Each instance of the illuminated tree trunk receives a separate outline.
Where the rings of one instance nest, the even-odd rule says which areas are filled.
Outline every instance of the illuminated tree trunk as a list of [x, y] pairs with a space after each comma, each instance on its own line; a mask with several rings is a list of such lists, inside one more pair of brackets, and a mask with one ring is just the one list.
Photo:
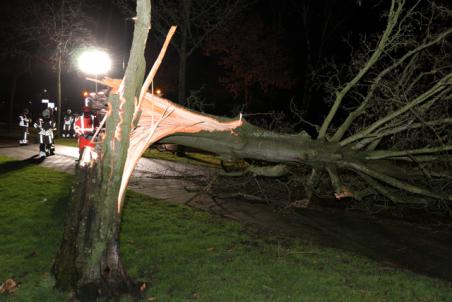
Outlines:
[[[73, 289], [81, 301], [92, 301], [99, 296], [111, 298], [127, 293], [137, 296], [139, 292], [137, 286], [127, 275], [122, 265], [119, 255], [119, 220], [116, 209], [116, 203], [120, 179], [117, 174], [118, 165], [107, 167], [99, 166], [80, 168], [77, 174], [77, 180], [74, 185], [76, 191], [73, 194], [69, 205], [63, 240], [54, 265], [54, 271], [56, 278], [56, 286], [61, 289]], [[110, 173], [114, 177], [109, 179], [105, 173]], [[110, 156], [112, 160], [117, 160], [114, 156]]]
[[120, 218], [117, 208], [118, 195], [129, 144], [129, 139], [134, 111], [134, 102], [137, 92], [143, 81], [145, 61], [143, 56], [150, 24], [150, 0], [140, 0], [137, 4], [137, 16], [131, 53], [124, 79], [124, 91], [109, 97], [109, 110], [105, 135], [99, 159], [84, 167], [79, 167], [67, 215], [62, 243], [57, 254], [53, 269], [56, 279], [56, 286], [61, 289], [75, 291], [80, 301], [93, 301], [98, 297], [114, 298], [126, 293], [138, 295], [138, 288], [127, 275], [121, 263], [119, 252], [119, 242], [118, 237]]

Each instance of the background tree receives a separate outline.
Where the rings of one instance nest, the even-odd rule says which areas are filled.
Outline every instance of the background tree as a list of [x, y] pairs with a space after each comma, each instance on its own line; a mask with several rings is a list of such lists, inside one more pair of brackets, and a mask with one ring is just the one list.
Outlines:
[[225, 72], [220, 81], [233, 96], [237, 98], [243, 98], [246, 105], [252, 103], [253, 96], [252, 89], [256, 89], [266, 94], [271, 89], [288, 89], [294, 86], [294, 81], [291, 72], [290, 62], [288, 54], [282, 49], [283, 38], [279, 30], [275, 28], [269, 28], [262, 20], [255, 17], [241, 17], [222, 29], [210, 35], [204, 44], [204, 49], [207, 54], [214, 55], [217, 59], [218, 64], [224, 68]]
[[[186, 104], [187, 61], [202, 44], [209, 35], [219, 29], [242, 9], [244, 5], [241, 0], [224, 1], [216, 0], [212, 1], [208, 0], [183, 0], [179, 1], [173, 0], [155, 0], [153, 4], [152, 16], [153, 22], [153, 28], [152, 35], [155, 35], [160, 41], [164, 40], [168, 27], [172, 25], [178, 25], [178, 30], [172, 44], [177, 52], [179, 60], [178, 83], [178, 100], [180, 104]], [[127, 0], [116, 0], [115, 3], [124, 9], [129, 15], [133, 15], [130, 11], [130, 6]]]
[[93, 25], [92, 21], [86, 11], [87, 1], [65, 0], [60, 1], [54, 0], [47, 0], [45, 1], [25, 1], [22, 7], [21, 15], [17, 15], [22, 21], [17, 23], [19, 27], [20, 38], [30, 46], [34, 46], [36, 56], [40, 57], [42, 61], [49, 61], [52, 69], [56, 74], [56, 98], [58, 110], [57, 119], [58, 131], [60, 131], [62, 106], [62, 79], [63, 73], [71, 68], [76, 50], [86, 47], [94, 44], [94, 37], [92, 33], [89, 29]]

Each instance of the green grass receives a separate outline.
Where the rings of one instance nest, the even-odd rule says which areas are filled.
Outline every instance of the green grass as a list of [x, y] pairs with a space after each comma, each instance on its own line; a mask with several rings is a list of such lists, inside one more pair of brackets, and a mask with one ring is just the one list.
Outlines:
[[[248, 232], [239, 224], [182, 206], [168, 204], [137, 193], [128, 192], [121, 233], [122, 257], [130, 275], [138, 280], [147, 282], [151, 286], [145, 293], [145, 301], [152, 296], [158, 301], [187, 301], [195, 299], [199, 301], [452, 301], [452, 287], [445, 282], [388, 267], [347, 252], [315, 246], [305, 242], [270, 236], [257, 236]], [[0, 174], [0, 281], [15, 276], [22, 285], [13, 296], [0, 295], [0, 301], [65, 301], [69, 295], [52, 289], [53, 281], [49, 272], [61, 235], [65, 205], [70, 188], [71, 176], [33, 165]], [[9, 161], [0, 156], [0, 171]]]
[[[63, 218], [63, 207], [65, 200], [68, 195], [71, 178], [68, 174], [58, 172], [32, 165], [5, 173], [0, 174], [0, 282], [14, 275], [22, 285], [17, 293], [18, 301], [45, 301], [49, 298], [57, 302], [62, 297], [60, 293], [52, 290], [52, 281], [49, 272], [53, 257], [61, 237]], [[6, 169], [7, 162], [4, 157], [0, 157], [0, 171]], [[0, 301], [6, 298], [0, 294]]]

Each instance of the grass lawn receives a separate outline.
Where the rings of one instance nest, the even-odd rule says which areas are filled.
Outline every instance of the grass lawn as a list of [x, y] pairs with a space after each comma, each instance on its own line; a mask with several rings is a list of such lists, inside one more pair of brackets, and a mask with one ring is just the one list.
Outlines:
[[[121, 248], [123, 260], [131, 276], [150, 285], [144, 294], [144, 301], [398, 301], [452, 301], [452, 286], [445, 282], [389, 267], [346, 252], [314, 246], [305, 242], [270, 236], [257, 236], [248, 232], [239, 224], [182, 206], [169, 204], [132, 192], [127, 193], [121, 235]], [[53, 281], [49, 272], [61, 235], [65, 205], [69, 193], [72, 176], [33, 165], [15, 169], [8, 159], [0, 156], [0, 283], [13, 275], [22, 285], [13, 295], [0, 295], [0, 301], [65, 301], [69, 295], [52, 289]], [[126, 297], [120, 301], [130, 301]]]

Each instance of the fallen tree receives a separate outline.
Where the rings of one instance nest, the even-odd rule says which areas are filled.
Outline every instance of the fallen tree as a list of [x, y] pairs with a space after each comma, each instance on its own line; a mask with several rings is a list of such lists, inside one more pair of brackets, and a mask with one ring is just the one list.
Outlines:
[[[405, 9], [403, 0], [392, 0], [386, 28], [374, 49], [369, 52], [359, 67], [352, 65], [354, 74], [350, 80], [335, 90], [331, 109], [319, 129], [318, 136], [313, 138], [303, 132], [296, 134], [284, 134], [268, 131], [254, 126], [241, 119], [226, 119], [195, 112], [147, 92], [175, 29], [170, 31], [161, 53], [141, 88], [144, 62], [143, 53], [149, 26], [150, 3], [146, 0], [138, 0], [137, 5], [137, 16], [131, 55], [124, 80], [105, 79], [99, 82], [113, 89], [109, 98], [105, 134], [95, 150], [85, 149], [72, 195], [62, 243], [56, 258], [54, 269], [58, 288], [73, 289], [81, 300], [91, 301], [96, 297], [114, 297], [126, 293], [139, 294], [137, 285], [127, 276], [119, 257], [119, 227], [125, 192], [130, 176], [143, 152], [156, 141], [175, 143], [210, 151], [229, 159], [242, 158], [257, 159], [290, 166], [303, 164], [312, 168], [310, 179], [305, 184], [312, 191], [327, 178], [336, 198], [351, 197], [361, 200], [368, 198], [384, 199], [395, 204], [448, 208], [452, 200], [450, 184], [451, 174], [443, 165], [450, 165], [450, 150], [451, 122], [449, 104], [451, 100], [452, 84], [451, 65], [438, 65], [442, 60], [435, 60], [433, 67], [429, 59], [438, 52], [450, 56], [444, 50], [452, 33], [452, 29], [437, 27], [438, 33], [433, 33], [432, 20], [450, 19], [450, 11], [435, 6], [429, 7], [432, 17], [418, 27], [415, 35], [405, 35], [413, 30], [410, 26], [418, 17], [416, 10], [421, 0], [412, 8]], [[280, 176], [286, 169], [279, 167], [252, 171], [270, 176]], [[420, 31], [425, 26], [429, 29], [420, 40]], [[428, 132], [432, 138], [423, 143], [423, 138]], [[339, 110], [345, 106], [353, 106], [351, 111]], [[411, 37], [408, 42], [401, 37]]]
[[344, 83], [328, 83], [333, 100], [328, 114], [318, 129], [318, 137], [312, 138], [304, 132], [294, 135], [282, 134], [263, 130], [246, 123], [234, 131], [236, 135], [218, 132], [211, 133], [177, 134], [166, 138], [161, 142], [176, 143], [211, 151], [227, 158], [248, 158], [295, 165], [302, 163], [313, 168], [310, 180], [306, 182], [310, 190], [315, 190], [325, 178], [329, 178], [329, 186], [320, 189], [334, 191], [336, 198], [351, 197], [359, 200], [369, 198], [392, 204], [448, 210], [452, 198], [451, 178], [452, 122], [451, 113], [452, 88], [451, 43], [452, 29], [448, 26], [452, 13], [451, 9], [418, 0], [412, 7], [405, 7], [405, 1], [393, 0], [388, 14], [386, 28], [373, 49], [368, 46], [362, 52], [353, 54], [353, 61], [347, 73], [341, 74], [336, 68], [331, 79], [349, 76], [350, 80]]

